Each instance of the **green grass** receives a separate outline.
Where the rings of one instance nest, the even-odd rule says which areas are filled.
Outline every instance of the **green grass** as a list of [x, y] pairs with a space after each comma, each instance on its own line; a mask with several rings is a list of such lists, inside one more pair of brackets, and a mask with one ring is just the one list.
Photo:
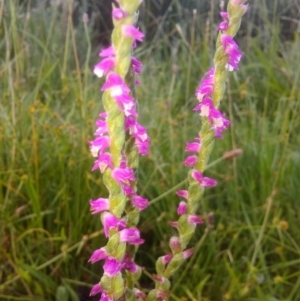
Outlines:
[[[34, 13], [27, 19], [10, 0], [5, 2], [5, 15], [0, 13], [0, 53], [0, 88], [1, 92], [0, 113], [0, 186], [0, 300], [77, 300], [74, 291], [78, 285], [88, 286], [98, 281], [101, 275], [100, 265], [89, 265], [87, 261], [92, 251], [105, 243], [99, 218], [90, 215], [88, 200], [106, 194], [100, 174], [90, 172], [93, 162], [87, 143], [92, 137], [96, 116], [102, 109], [99, 80], [92, 74], [91, 67], [97, 60], [97, 49], [91, 48], [90, 29], [79, 25], [75, 31], [69, 19], [62, 21], [58, 11], [52, 10]], [[201, 206], [201, 215], [214, 212], [215, 228], [204, 234], [204, 226], [199, 228], [193, 240], [195, 254], [173, 278], [172, 300], [251, 300], [284, 301], [300, 299], [300, 250], [299, 213], [300, 139], [298, 133], [300, 129], [299, 104], [300, 97], [299, 34], [295, 34], [294, 41], [282, 42], [278, 37], [278, 19], [264, 23], [262, 34], [252, 38], [248, 35], [239, 41], [245, 54], [239, 71], [231, 74], [222, 108], [231, 119], [232, 125], [222, 140], [217, 140], [210, 162], [216, 162], [206, 173], [219, 181], [218, 187], [207, 191]], [[155, 258], [168, 250], [168, 239], [173, 233], [167, 222], [176, 218], [176, 206], [179, 200], [172, 191], [175, 186], [186, 179], [187, 169], [183, 167], [185, 142], [194, 139], [201, 125], [199, 117], [191, 111], [195, 104], [194, 91], [199, 79], [211, 64], [213, 52], [214, 31], [197, 33], [196, 26], [192, 21], [190, 35], [180, 34], [171, 52], [166, 36], [158, 34], [151, 45], [142, 45], [137, 52], [145, 65], [141, 86], [138, 90], [141, 123], [148, 127], [152, 141], [150, 157], [141, 158], [139, 174], [139, 192], [154, 202], [142, 215], [141, 224], [142, 235], [148, 242], [140, 248], [137, 260], [152, 274]], [[243, 155], [237, 159], [217, 161], [225, 152], [236, 148], [243, 148]], [[270, 40], [261, 45], [267, 30]], [[148, 287], [148, 278], [144, 275], [141, 281]]]

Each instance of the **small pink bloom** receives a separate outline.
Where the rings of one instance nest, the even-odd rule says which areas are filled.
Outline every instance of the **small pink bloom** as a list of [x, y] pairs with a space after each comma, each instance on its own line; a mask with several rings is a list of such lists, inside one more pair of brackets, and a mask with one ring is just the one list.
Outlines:
[[126, 117], [127, 116], [133, 116], [137, 117], [138, 115], [138, 113], [136, 111], [136, 106], [134, 102], [130, 102], [132, 103], [123, 104], [123, 111]]
[[130, 91], [129, 87], [126, 85], [124, 81], [118, 74], [114, 73], [110, 73], [107, 77], [106, 81], [103, 86], [102, 85], [101, 91], [105, 91], [109, 89], [110, 89], [110, 93], [112, 97], [124, 95], [122, 94], [128, 94]]
[[113, 18], [117, 20], [120, 20], [128, 16], [128, 13], [126, 12], [120, 8], [115, 8], [114, 10], [113, 8], [112, 14]]
[[143, 65], [142, 64], [139, 60], [134, 57], [132, 57], [131, 62], [132, 67], [133, 71], [137, 74], [141, 74], [142, 73], [142, 69], [141, 71]]
[[200, 109], [200, 113], [199, 115], [203, 117], [209, 117], [210, 115], [211, 110], [214, 108], [212, 100], [209, 98], [204, 98], [200, 104], [196, 106], [193, 110], [195, 111], [199, 111]]
[[132, 116], [136, 116], [138, 115], [136, 111], [136, 106], [134, 98], [129, 95], [124, 93], [124, 94], [114, 96], [114, 98], [116, 101], [120, 109], [121, 110], [123, 111], [126, 117]]
[[179, 237], [174, 236], [172, 237], [171, 238], [169, 242], [170, 247], [173, 252], [176, 251], [177, 251], [181, 250], [181, 246]]
[[105, 57], [114, 56], [115, 54], [115, 52], [113, 46], [109, 46], [109, 47], [102, 50], [99, 54], [100, 57]]
[[138, 139], [136, 139], [135, 144], [137, 146], [138, 152], [139, 154], [144, 155], [149, 155], [150, 139], [149, 137], [146, 141], [142, 141]]
[[242, 56], [242, 51], [241, 53], [238, 46], [235, 42], [231, 36], [224, 34], [221, 37], [221, 42], [226, 54], [228, 55], [227, 69], [230, 71], [239, 69], [238, 68], [238, 64]]
[[95, 200], [90, 200], [90, 202], [92, 214], [96, 214], [101, 212], [109, 210], [109, 200], [106, 198], [99, 198]]
[[133, 189], [128, 185], [122, 185], [122, 189], [125, 195], [128, 196], [134, 195], [135, 193], [134, 189]]
[[222, 113], [218, 110], [217, 109], [213, 109], [211, 112], [209, 119], [212, 124], [212, 127], [215, 131], [215, 137], [219, 138], [223, 138], [221, 134], [221, 133], [227, 129], [230, 124], [230, 121], [226, 119]]
[[93, 156], [93, 157], [97, 157], [99, 152], [100, 152], [101, 155], [110, 145], [110, 140], [108, 136], [102, 136], [98, 137], [90, 142], [90, 150]]
[[227, 21], [222, 21], [224, 22], [221, 22], [217, 28], [218, 30], [225, 31], [228, 29], [229, 25]]
[[131, 203], [137, 208], [141, 211], [146, 209], [147, 208], [149, 204], [148, 200], [140, 196], [136, 195], [134, 195], [131, 199]]
[[109, 237], [109, 232], [111, 228], [114, 228], [118, 230], [122, 229], [126, 227], [126, 224], [124, 220], [120, 219], [119, 219], [109, 212], [104, 212], [101, 217], [105, 235], [107, 237]]
[[196, 165], [198, 159], [197, 156], [188, 156], [183, 163], [184, 166], [188, 166], [191, 167], [195, 166], [195, 163]]
[[178, 222], [176, 221], [169, 221], [168, 224], [173, 227], [177, 229], [178, 229]]
[[106, 258], [108, 255], [105, 248], [104, 247], [99, 249], [98, 249], [94, 251], [90, 258], [88, 262], [94, 263], [101, 260], [106, 259]]
[[228, 12], [220, 12], [221, 17], [224, 19], [228, 20], [229, 19], [229, 15]]
[[173, 257], [173, 254], [167, 254], [161, 257], [160, 258], [163, 264], [165, 265], [171, 261]]
[[101, 297], [99, 301], [115, 301], [113, 298], [109, 297], [109, 295], [105, 292], [103, 291], [101, 295]]
[[127, 162], [125, 154], [122, 154], [122, 160], [121, 160], [119, 168], [123, 169], [128, 167], [127, 164]]
[[135, 245], [139, 245], [143, 243], [144, 241], [144, 240], [140, 238], [140, 233], [138, 229], [136, 228], [125, 228], [119, 232], [120, 234], [120, 242], [127, 242], [128, 244]]
[[193, 224], [203, 224], [203, 220], [197, 215], [189, 215], [187, 219], [188, 223]]
[[128, 120], [127, 123], [127, 128], [129, 125], [129, 132], [132, 136], [136, 138], [135, 145], [137, 146], [139, 154], [146, 155], [148, 155], [148, 151], [150, 144], [150, 139], [147, 133], [147, 130], [137, 122], [135, 121], [137, 120]]
[[204, 77], [201, 81], [199, 86], [196, 90], [196, 96], [199, 101], [200, 103], [204, 97], [209, 98], [209, 96], [210, 98], [214, 88], [214, 74], [215, 70], [216, 69], [212, 68], [208, 71], [207, 71]]
[[98, 283], [94, 285], [91, 290], [90, 295], [91, 296], [97, 295], [98, 294], [102, 292], [103, 292], [103, 291], [99, 283]]
[[103, 266], [104, 274], [108, 276], [109, 277], [113, 277], [120, 273], [124, 266], [124, 264], [116, 259], [111, 257], [107, 257]]
[[147, 297], [147, 295], [142, 291], [136, 288], [134, 288], [133, 291], [135, 296], [138, 300], [141, 299], [145, 300]]
[[186, 259], [193, 255], [194, 251], [194, 249], [192, 248], [190, 249], [186, 249], [188, 250], [183, 251], [183, 258]]
[[94, 68], [93, 72], [99, 77], [101, 77], [106, 74], [113, 68], [114, 68], [115, 64], [115, 59], [112, 57], [108, 57], [104, 59], [99, 63], [94, 66]]
[[132, 116], [129, 116], [125, 118], [125, 130], [129, 130], [131, 127], [135, 126], [136, 122], [137, 123], [136, 119]]
[[199, 153], [201, 145], [199, 142], [187, 142], [186, 145], [185, 151], [188, 152], [194, 152]]
[[135, 273], [139, 271], [140, 269], [140, 268], [132, 259], [128, 254], [126, 254], [123, 260], [124, 268], [125, 269], [131, 273]]
[[182, 200], [179, 204], [178, 209], [177, 207], [177, 211], [178, 215], [181, 215], [186, 214], [187, 210], [187, 203], [183, 201]]
[[101, 136], [106, 133], [108, 132], [107, 124], [106, 120], [104, 120], [98, 119], [97, 121], [96, 119], [96, 124], [97, 128], [94, 134], [96, 136]]
[[165, 277], [160, 275], [154, 274], [152, 275], [154, 280], [160, 283], [164, 283], [169, 280]]
[[188, 199], [188, 191], [186, 190], [180, 190], [176, 191], [176, 193], [177, 195], [182, 197], [186, 199]]
[[123, 25], [122, 28], [122, 32], [124, 36], [129, 37], [133, 39], [141, 42], [142, 40], [143, 42], [144, 34], [132, 25]]
[[103, 154], [99, 154], [98, 158], [95, 162], [93, 167], [92, 170], [93, 171], [99, 168], [101, 172], [101, 173], [105, 173], [104, 172], [108, 166], [111, 170], [113, 167], [113, 166], [111, 158], [111, 154], [107, 153], [101, 153]]
[[200, 186], [205, 187], [215, 187], [217, 185], [217, 181], [211, 178], [205, 177], [203, 175], [200, 171], [194, 170], [192, 173], [192, 178], [198, 182], [199, 182]]
[[122, 183], [129, 184], [130, 181], [135, 181], [136, 179], [134, 175], [134, 173], [132, 169], [128, 168], [115, 168], [112, 173], [113, 178], [120, 184]]

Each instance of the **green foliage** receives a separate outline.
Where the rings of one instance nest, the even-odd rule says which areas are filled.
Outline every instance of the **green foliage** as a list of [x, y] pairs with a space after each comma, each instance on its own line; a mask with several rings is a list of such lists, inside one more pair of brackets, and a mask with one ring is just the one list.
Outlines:
[[[105, 240], [99, 217], [90, 215], [88, 199], [107, 195], [100, 174], [91, 172], [93, 161], [87, 143], [92, 137], [94, 120], [102, 109], [99, 80], [91, 73], [91, 67], [98, 59], [96, 50], [92, 51], [88, 26], [80, 25], [74, 30], [70, 16], [63, 20], [55, 7], [44, 12], [33, 12], [27, 16], [11, 0], [0, 2], [0, 53], [0, 88], [2, 92], [0, 106], [0, 219], [0, 300], [76, 300], [75, 287], [88, 286], [98, 281], [101, 271], [100, 264], [90, 265], [87, 261], [92, 251], [103, 245]], [[233, 123], [223, 140], [216, 141], [208, 174], [219, 180], [218, 188], [205, 191], [205, 201], [201, 205], [200, 215], [214, 211], [214, 228], [204, 233], [205, 226], [199, 227], [193, 240], [195, 255], [175, 274], [171, 300], [300, 300], [300, 273], [298, 267], [300, 262], [299, 201], [300, 139], [298, 133], [300, 129], [299, 104], [300, 97], [299, 34], [295, 34], [293, 41], [283, 43], [278, 36], [279, 22], [276, 18], [271, 22], [264, 22], [264, 31], [254, 37], [247, 35], [239, 41], [245, 54], [239, 71], [232, 74], [228, 82], [226, 99], [221, 105]], [[148, 127], [152, 142], [150, 157], [141, 158], [138, 174], [140, 194], [152, 200], [151, 206], [141, 216], [140, 228], [147, 243], [140, 248], [137, 260], [150, 273], [154, 272], [155, 258], [168, 250], [168, 240], [173, 232], [167, 221], [175, 219], [178, 197], [174, 195], [175, 186], [182, 182], [183, 189], [188, 170], [183, 167], [185, 141], [192, 141], [200, 127], [200, 118], [192, 110], [196, 103], [194, 91], [198, 81], [211, 64], [215, 36], [206, 28], [185, 30], [177, 26], [178, 37], [170, 47], [168, 39], [158, 38], [150, 45], [142, 45], [137, 51], [145, 65], [141, 88], [137, 90], [140, 105], [141, 123]], [[229, 160], [219, 160], [224, 152], [237, 148], [243, 149], [243, 156]], [[149, 281], [144, 274], [142, 284], [149, 288]], [[266, 28], [270, 34], [263, 44]]]

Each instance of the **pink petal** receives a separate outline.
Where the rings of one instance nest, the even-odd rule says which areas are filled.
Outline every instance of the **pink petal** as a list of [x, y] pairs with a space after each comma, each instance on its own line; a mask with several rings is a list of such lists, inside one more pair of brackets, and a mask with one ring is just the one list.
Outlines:
[[132, 169], [128, 168], [115, 168], [112, 173], [113, 178], [120, 184], [122, 183], [129, 184], [130, 181], [135, 181], [136, 179], [134, 175], [134, 173]]
[[113, 56], [115, 55], [115, 52], [113, 46], [109, 46], [109, 47], [102, 50], [99, 54], [100, 57], [104, 57]]
[[162, 262], [164, 265], [168, 263], [172, 260], [173, 256], [173, 254], [169, 254], [165, 255], [161, 257], [160, 258]]
[[170, 247], [174, 253], [175, 250], [176, 251], [177, 251], [181, 250], [181, 246], [179, 237], [174, 236], [172, 237], [171, 238], [169, 242]]
[[102, 292], [103, 292], [103, 291], [99, 283], [98, 283], [94, 285], [91, 290], [90, 295], [91, 296], [97, 295], [98, 294]]
[[123, 32], [124, 36], [133, 38], [134, 40], [143, 41], [144, 35], [144, 34], [132, 25], [123, 25], [122, 30], [122, 34]]
[[101, 77], [106, 74], [113, 68], [114, 68], [115, 64], [115, 59], [112, 57], [108, 57], [104, 59], [99, 63], [94, 66], [94, 68], [93, 72], [99, 77]]
[[126, 227], [126, 224], [124, 220], [116, 218], [114, 215], [109, 212], [104, 212], [101, 217], [103, 226], [104, 228], [104, 232], [106, 237], [109, 237], [109, 232], [111, 228], [114, 228], [118, 230], [122, 229]]
[[113, 18], [117, 20], [120, 20], [128, 16], [128, 13], [126, 12], [120, 8], [115, 8], [114, 10], [113, 8], [112, 14]]
[[108, 276], [109, 277], [113, 277], [120, 273], [124, 266], [124, 264], [116, 259], [111, 257], [107, 257], [103, 266], [104, 274]]
[[106, 258], [108, 255], [105, 248], [103, 246], [103, 248], [95, 250], [91, 256], [88, 262], [94, 263], [101, 260]]
[[192, 178], [198, 182], [199, 182], [200, 186], [205, 187], [213, 187], [217, 185], [217, 181], [213, 179], [206, 177], [204, 177], [200, 171], [194, 170], [192, 173]]
[[186, 190], [180, 190], [176, 191], [176, 193], [177, 195], [182, 197], [186, 199], [188, 199], [188, 191]]
[[184, 166], [188, 166], [191, 167], [195, 166], [195, 163], [196, 165], [198, 159], [197, 156], [188, 156], [183, 163]]
[[181, 215], [186, 214], [187, 210], [187, 203], [183, 201], [182, 200], [179, 204], [177, 211], [178, 215]]
[[203, 224], [203, 220], [197, 215], [189, 215], [187, 221], [189, 222], [187, 223], [194, 224]]
[[177, 229], [178, 229], [178, 222], [174, 221], [169, 221], [168, 224], [173, 227]]
[[217, 28], [219, 30], [224, 31], [228, 29], [229, 25], [227, 21], [222, 21], [224, 22], [221, 22]]
[[141, 211], [146, 209], [147, 208], [149, 204], [148, 200], [140, 196], [136, 195], [131, 198], [131, 203], [137, 208]]
[[194, 248], [190, 248], [192, 249], [188, 249], [184, 251], [183, 252], [183, 258], [186, 259], [193, 255], [194, 251]]
[[127, 228], [125, 229], [124, 229], [119, 232], [120, 234], [120, 242], [126, 242], [133, 245], [139, 245], [143, 243], [144, 241], [144, 240], [140, 238], [140, 233], [138, 229], [136, 228]]
[[109, 210], [109, 202], [107, 198], [101, 198], [94, 200], [90, 200], [90, 202], [92, 214], [96, 214], [101, 212]]

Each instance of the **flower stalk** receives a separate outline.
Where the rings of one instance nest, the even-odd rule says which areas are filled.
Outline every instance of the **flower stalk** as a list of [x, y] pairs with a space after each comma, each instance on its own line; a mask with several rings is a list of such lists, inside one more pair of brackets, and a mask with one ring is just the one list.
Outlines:
[[191, 168], [188, 174], [188, 190], [181, 190], [176, 193], [184, 200], [180, 202], [177, 211], [179, 217], [177, 222], [170, 222], [170, 225], [174, 227], [178, 230], [178, 235], [171, 238], [169, 243], [172, 253], [159, 257], [156, 263], [155, 288], [148, 293], [147, 301], [161, 300], [167, 300], [170, 293], [170, 278], [185, 260], [192, 255], [194, 249], [187, 249], [189, 243], [195, 231], [196, 225], [204, 223], [197, 214], [199, 204], [203, 196], [205, 188], [217, 186], [216, 180], [204, 176], [203, 173], [207, 166], [210, 155], [212, 151], [215, 138], [222, 138], [222, 133], [226, 130], [230, 123], [219, 109], [220, 102], [223, 97], [225, 91], [228, 72], [238, 69], [238, 64], [242, 56], [242, 54], [233, 39], [240, 26], [241, 18], [248, 8], [245, 4], [245, 0], [229, 0], [227, 11], [220, 14], [223, 20], [218, 27], [219, 32], [216, 45], [216, 52], [214, 58], [214, 67], [208, 71], [205, 75], [196, 91], [196, 96], [199, 102], [193, 111], [199, 111], [201, 116], [202, 126], [198, 136], [194, 142], [187, 143], [185, 151], [195, 153], [187, 157], [183, 164]]
[[94, 134], [96, 138], [90, 142], [90, 148], [93, 155], [96, 159], [93, 170], [99, 169], [103, 176], [103, 181], [110, 195], [106, 198], [100, 198], [90, 201], [92, 214], [100, 213], [105, 235], [109, 239], [106, 246], [94, 251], [89, 261], [93, 263], [104, 260], [103, 268], [104, 272], [100, 281], [92, 288], [91, 296], [101, 292], [101, 300], [118, 300], [124, 298], [133, 300], [139, 291], [134, 288], [134, 284], [141, 274], [141, 268], [134, 263], [135, 247], [143, 243], [139, 231], [136, 227], [139, 219], [139, 213], [148, 206], [148, 201], [137, 194], [137, 187], [135, 169], [138, 165], [138, 154], [147, 155], [150, 140], [145, 129], [137, 121], [138, 113], [136, 109], [136, 101], [133, 89], [136, 82], [134, 75], [141, 73], [142, 64], [132, 55], [132, 50], [137, 41], [142, 41], [144, 36], [135, 26], [137, 16], [136, 12], [142, 0], [117, 0], [118, 5], [113, 7], [112, 13], [114, 28], [112, 35], [112, 45], [101, 51], [99, 55], [103, 59], [94, 68], [94, 73], [99, 77], [107, 77], [101, 89], [103, 93], [102, 99], [105, 112], [101, 113], [96, 123], [97, 129]]

